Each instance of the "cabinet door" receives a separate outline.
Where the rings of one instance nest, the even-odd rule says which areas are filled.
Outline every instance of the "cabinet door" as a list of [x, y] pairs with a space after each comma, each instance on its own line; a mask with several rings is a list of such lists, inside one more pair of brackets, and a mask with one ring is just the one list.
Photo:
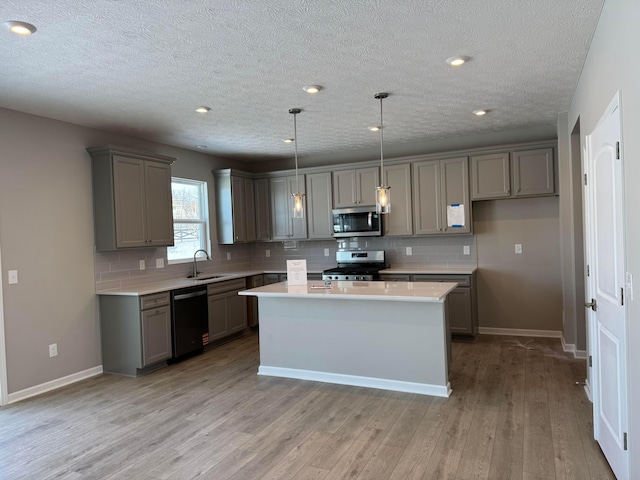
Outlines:
[[[471, 223], [470, 219], [471, 205], [469, 197], [469, 187], [468, 164], [467, 156], [461, 158], [440, 160], [441, 188], [442, 214], [442, 227], [444, 233], [454, 234], [471, 232]], [[460, 227], [449, 227], [448, 207], [452, 205], [460, 205], [464, 210], [464, 225]]]
[[331, 176], [330, 172], [325, 173], [307, 174], [306, 178], [308, 233], [308, 239], [332, 239], [332, 199]]
[[255, 199], [254, 186], [254, 180], [244, 178], [244, 204], [246, 215], [246, 242], [255, 242], [257, 238], [256, 229]]
[[271, 240], [271, 225], [270, 208], [269, 185], [269, 180], [265, 178], [266, 179], [258, 179], [254, 181], [255, 199], [256, 234], [257, 241], [267, 241]]
[[513, 196], [546, 195], [553, 194], [555, 190], [554, 181], [554, 169], [553, 148], [514, 152], [512, 154], [512, 176]]
[[145, 201], [147, 225], [147, 238], [149, 246], [174, 246], [174, 240], [171, 183], [171, 166], [167, 164], [145, 161]]
[[226, 293], [208, 296], [208, 317], [209, 339], [210, 342], [223, 338], [229, 334], [227, 306]]
[[142, 363], [143, 367], [170, 358], [172, 354], [171, 341], [171, 317], [169, 305], [155, 309], [147, 310], [141, 312], [142, 348]]
[[293, 210], [292, 195], [295, 193], [300, 193], [305, 194], [304, 205], [305, 212], [308, 212], [308, 203], [306, 199], [305, 175], [299, 175], [297, 181], [295, 176], [288, 177], [288, 181], [287, 210], [289, 217], [290, 225], [291, 239], [307, 239], [307, 221], [306, 214], [304, 218], [293, 218]]
[[471, 195], [473, 200], [510, 197], [510, 178], [509, 153], [501, 153], [496, 154], [480, 155], [471, 157], [471, 177], [472, 191]]
[[245, 194], [245, 188], [244, 178], [240, 177], [231, 177], [232, 210], [233, 234], [233, 242], [246, 242], [246, 225]]
[[376, 193], [375, 188], [380, 185], [379, 172], [379, 167], [371, 167], [373, 168], [357, 169], [355, 173], [356, 187], [356, 204], [365, 206], [367, 205], [376, 206]]
[[280, 281], [279, 278], [279, 274], [264, 274], [264, 285], [267, 285], [277, 283]]
[[355, 170], [347, 170], [343, 171], [337, 171], [333, 173], [333, 202], [334, 208], [339, 208], [350, 207], [356, 205], [356, 191]]
[[145, 209], [145, 183], [144, 160], [114, 155], [113, 160], [114, 196], [116, 243], [116, 248], [123, 248], [147, 246], [147, 239]]
[[238, 295], [238, 291], [227, 294], [227, 309], [228, 333], [231, 334], [241, 331], [247, 327], [247, 306], [246, 297]]
[[415, 234], [437, 234], [441, 232], [442, 225], [441, 216], [442, 209], [440, 200], [441, 196], [440, 189], [440, 166], [438, 161], [428, 161], [413, 164], [413, 191], [414, 199], [413, 206]]
[[391, 210], [389, 214], [384, 215], [384, 230], [385, 235], [413, 235], [413, 224], [411, 198], [411, 179], [410, 164], [385, 167], [384, 183], [391, 187]]
[[448, 294], [447, 298], [449, 309], [449, 320], [450, 330], [452, 334], [458, 334], [471, 335], [474, 333], [472, 316], [471, 291], [469, 287], [459, 287]]
[[288, 185], [288, 177], [270, 178], [271, 207], [272, 229], [272, 239], [277, 240], [290, 240], [292, 235], [291, 229], [290, 214], [291, 203]]
[[[258, 297], [252, 296], [247, 298], [247, 311], [248, 325], [251, 327], [255, 327], [259, 324], [258, 301]], [[259, 287], [264, 285], [264, 275], [254, 275], [248, 279], [248, 288], [254, 288]]]

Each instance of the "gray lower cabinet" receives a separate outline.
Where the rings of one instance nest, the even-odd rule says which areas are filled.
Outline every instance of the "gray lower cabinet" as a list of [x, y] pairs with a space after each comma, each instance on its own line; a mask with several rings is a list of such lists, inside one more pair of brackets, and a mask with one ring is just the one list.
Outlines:
[[[248, 323], [249, 327], [254, 327], [258, 326], [259, 322], [258, 307], [258, 298], [254, 296], [249, 296], [251, 297], [247, 297], [247, 311]], [[247, 282], [247, 288], [249, 289], [259, 287], [264, 285], [264, 276], [261, 274], [248, 277]]]
[[452, 335], [459, 335], [474, 338], [478, 333], [477, 297], [476, 274], [474, 273], [470, 275], [433, 275], [421, 274], [411, 275], [411, 281], [418, 282], [454, 282], [459, 284], [447, 297], [449, 318], [449, 325]]
[[208, 284], [208, 315], [209, 337], [210, 344], [211, 343], [243, 330], [247, 327], [247, 302], [244, 296], [238, 296], [238, 292], [246, 289], [246, 280], [243, 278]]
[[171, 344], [171, 312], [169, 291], [139, 297], [100, 295], [100, 319], [103, 369], [107, 373], [114, 373], [135, 376], [154, 367], [164, 365], [172, 355]]
[[407, 282], [411, 281], [411, 275], [409, 274], [381, 274], [380, 276], [381, 280], [388, 281], [394, 281]]

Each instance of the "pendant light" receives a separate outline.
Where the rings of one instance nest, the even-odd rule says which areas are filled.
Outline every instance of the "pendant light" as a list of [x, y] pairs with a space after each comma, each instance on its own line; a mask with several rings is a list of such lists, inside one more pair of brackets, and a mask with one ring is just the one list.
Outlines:
[[298, 144], [296, 115], [301, 112], [301, 109], [294, 108], [289, 110], [289, 114], [293, 114], [294, 120], [294, 137], [293, 141], [295, 149], [295, 166], [296, 188], [297, 193], [292, 193], [292, 198], [293, 218], [304, 218], [304, 200], [305, 194], [300, 193], [298, 174]]
[[380, 125], [379, 129], [380, 135], [380, 158], [381, 156], [380, 166], [381, 184], [375, 188], [376, 192], [376, 213], [383, 214], [390, 213], [390, 187], [384, 185], [384, 174], [383, 151], [383, 133], [384, 129], [383, 124], [383, 117], [382, 100], [388, 97], [389, 94], [384, 92], [376, 94], [373, 98], [380, 99]]

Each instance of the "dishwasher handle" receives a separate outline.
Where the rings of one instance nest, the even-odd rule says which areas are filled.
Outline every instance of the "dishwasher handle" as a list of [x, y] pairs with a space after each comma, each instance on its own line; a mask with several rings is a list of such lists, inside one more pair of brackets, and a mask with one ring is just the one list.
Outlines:
[[187, 293], [174, 295], [174, 300], [180, 300], [202, 296], [207, 294], [207, 290], [206, 289], [198, 291], [189, 293]]

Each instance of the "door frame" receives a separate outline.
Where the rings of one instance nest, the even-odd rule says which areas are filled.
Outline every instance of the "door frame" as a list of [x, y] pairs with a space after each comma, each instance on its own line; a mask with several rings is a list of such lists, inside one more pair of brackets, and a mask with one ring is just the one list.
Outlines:
[[[593, 237], [593, 217], [595, 210], [594, 200], [591, 189], [593, 184], [592, 158], [593, 152], [590, 146], [592, 133], [617, 109], [620, 120], [620, 147], [623, 152], [622, 121], [622, 110], [621, 92], [618, 90], [602, 113], [598, 121], [590, 133], [584, 136], [584, 147], [585, 156], [583, 166], [583, 171], [587, 176], [588, 185], [584, 189], [584, 223], [583, 227], [585, 236], [585, 265], [595, 265]], [[596, 312], [591, 309], [587, 309], [587, 329], [589, 354], [592, 364], [588, 379], [591, 380], [590, 390], [593, 407], [593, 418], [594, 438], [597, 442], [600, 437], [599, 423], [596, 419], [600, 408], [600, 379], [598, 375], [600, 359], [597, 354], [597, 342], [595, 333], [597, 328]], [[629, 431], [629, 408], [630, 404], [629, 393], [629, 345], [628, 341], [629, 333], [628, 303], [626, 301], [624, 305], [625, 356], [624, 360], [626, 377], [624, 378], [627, 410], [626, 414], [627, 422], [625, 429]], [[595, 298], [595, 275], [586, 277], [585, 302], [589, 302], [591, 298]], [[627, 252], [626, 229], [623, 221], [621, 230], [622, 239], [623, 271], [627, 272]], [[621, 207], [624, 213], [626, 206], [623, 190], [621, 197]], [[629, 472], [630, 452], [627, 450], [626, 461], [626, 471]], [[624, 163], [622, 163], [622, 179], [624, 179]], [[628, 293], [625, 285], [624, 292], [626, 298]], [[624, 162], [624, 154], [621, 161]], [[624, 188], [623, 182], [620, 188]]]
[[8, 401], [7, 371], [6, 364], [5, 332], [4, 325], [4, 316], [3, 293], [3, 285], [4, 277], [2, 268], [1, 247], [0, 249], [0, 407], [7, 405]]

